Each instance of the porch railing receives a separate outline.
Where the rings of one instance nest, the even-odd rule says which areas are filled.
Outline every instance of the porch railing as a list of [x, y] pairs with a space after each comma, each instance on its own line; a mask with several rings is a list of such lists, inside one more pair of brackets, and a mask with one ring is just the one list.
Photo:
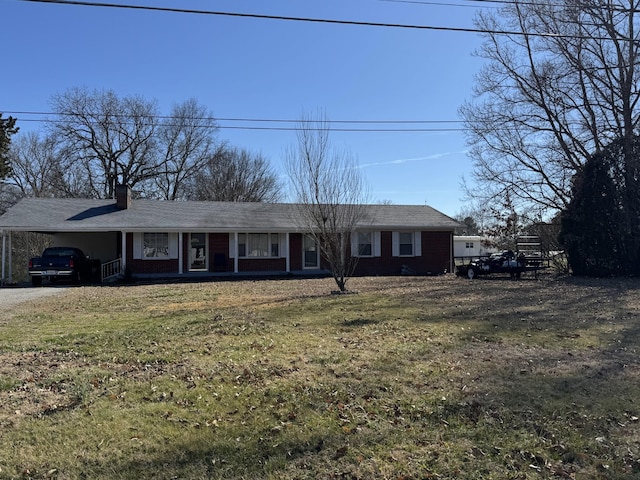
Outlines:
[[122, 273], [122, 261], [120, 257], [111, 261], [103, 263], [101, 266], [101, 280], [104, 281], [110, 278], [118, 276]]

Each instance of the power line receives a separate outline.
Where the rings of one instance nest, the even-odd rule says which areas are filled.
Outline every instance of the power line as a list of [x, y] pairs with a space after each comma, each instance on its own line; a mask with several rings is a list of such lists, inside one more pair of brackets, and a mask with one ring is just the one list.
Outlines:
[[[218, 11], [187, 9], [172, 7], [165, 7], [134, 5], [126, 5], [101, 2], [91, 2], [75, 0], [18, 0], [25, 2], [80, 6], [124, 9], [204, 15], [225, 16], [234, 17], [303, 22], [357, 26], [393, 28], [404, 29], [444, 31], [467, 33], [487, 33], [499, 35], [527, 35], [535, 37], [574, 38], [583, 38], [572, 35], [566, 35], [539, 32], [529, 33], [505, 30], [485, 30], [476, 28], [458, 27], [444, 27], [425, 25], [371, 22], [329, 19], [272, 15]], [[584, 39], [593, 38], [584, 36]]]
[[[458, 120], [329, 120], [328, 123], [373, 124], [415, 124], [438, 123], [462, 123]], [[315, 120], [295, 119], [252, 118], [246, 117], [189, 117], [187, 118], [198, 120], [223, 121], [262, 122], [299, 123], [315, 123]], [[51, 115], [76, 116], [72, 113], [44, 112], [40, 111], [13, 111], [0, 109], [1, 112], [14, 115], [37, 115], [42, 116]], [[182, 117], [167, 115], [146, 115], [150, 118], [165, 119], [177, 119]], [[95, 116], [96, 114], [89, 112], [87, 116]], [[111, 115], [117, 117], [121, 115]]]
[[[489, 8], [499, 8], [500, 5], [505, 6], [512, 5], [536, 7], [541, 5], [539, 1], [533, 0], [529, 1], [517, 0], [458, 0], [471, 3], [492, 4]], [[384, 2], [397, 3], [414, 4], [432, 6], [442, 6], [465, 7], [476, 8], [478, 5], [462, 4], [456, 4], [437, 2], [426, 0], [378, 0]], [[611, 6], [610, 8], [615, 11], [622, 12], [628, 12], [633, 10], [620, 7]], [[545, 3], [545, 6], [557, 7], [561, 8], [567, 5], [560, 3]]]
[[[439, 125], [462, 124], [462, 120], [331, 120], [327, 122], [328, 126], [327, 130], [338, 132], [434, 132], [444, 132], [463, 131], [462, 127], [420, 127], [420, 125]], [[314, 129], [312, 120], [275, 119], [271, 118], [207, 117], [189, 117], [190, 120], [197, 120], [202, 122], [201, 128], [215, 128], [233, 130], [278, 131], [299, 131], [306, 128], [305, 124], [311, 124], [310, 128]], [[64, 116], [73, 117], [75, 114], [59, 114], [52, 112], [12, 111], [0, 109], [4, 113], [11, 115]], [[46, 118], [16, 118], [20, 122], [55, 123], [61, 123], [65, 121]], [[148, 115], [148, 119], [169, 120], [178, 120], [182, 117], [159, 115]], [[259, 125], [225, 125], [218, 122], [231, 122], [254, 123]], [[286, 126], [264, 126], [264, 124], [289, 124]], [[178, 126], [169, 122], [164, 126]], [[113, 115], [113, 117], [124, 117], [121, 115]], [[332, 124], [341, 125], [333, 128]], [[402, 127], [389, 127], [394, 126], [407, 125]], [[89, 113], [89, 117], [97, 115]]]
[[[379, 1], [391, 3], [413, 4], [433, 6], [456, 7], [477, 8], [477, 5], [454, 3], [449, 3], [429, 1], [413, 0], [379, 0]], [[497, 0], [486, 0], [486, 1], [498, 3], [508, 3], [508, 2]], [[471, 0], [465, 0], [468, 1], [473, 1]]]

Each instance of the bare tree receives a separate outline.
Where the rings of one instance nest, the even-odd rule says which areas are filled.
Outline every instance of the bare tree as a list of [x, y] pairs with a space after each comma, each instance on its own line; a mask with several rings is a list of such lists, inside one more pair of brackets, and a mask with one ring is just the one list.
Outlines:
[[56, 194], [51, 184], [59, 163], [58, 149], [52, 137], [41, 138], [39, 134], [30, 132], [23, 136], [17, 137], [11, 149], [9, 156], [12, 168], [8, 181], [19, 189], [23, 196], [47, 197]]
[[467, 190], [471, 197], [484, 202], [504, 199], [507, 193], [516, 208], [536, 209], [550, 213], [566, 208], [571, 197], [571, 185], [574, 175], [581, 170], [587, 159], [615, 139], [631, 139], [638, 127], [640, 90], [637, 68], [640, 51], [640, 38], [638, 34], [639, 4], [638, 0], [539, 0], [535, 2], [515, 0], [496, 12], [482, 13], [477, 18], [477, 25], [486, 32], [486, 42], [477, 54], [488, 61], [477, 77], [475, 100], [462, 106], [461, 113], [465, 121], [474, 165], [473, 182]]
[[190, 99], [174, 106], [170, 115], [159, 127], [158, 140], [163, 153], [164, 159], [154, 180], [160, 199], [173, 200], [186, 196], [187, 183], [193, 178], [203, 174], [210, 159], [216, 154], [216, 136], [218, 127], [211, 113], [194, 99]]
[[358, 225], [364, 219], [367, 194], [361, 172], [353, 156], [345, 151], [339, 151], [332, 147], [329, 140], [330, 124], [324, 115], [319, 114], [316, 119], [306, 114], [299, 122], [297, 133], [297, 145], [289, 149], [286, 155], [287, 170], [301, 221], [301, 227], [319, 246], [321, 255], [341, 291], [345, 292], [348, 278], [353, 275], [359, 257], [350, 254], [349, 242]]
[[120, 98], [112, 91], [90, 91], [79, 88], [75, 88], [53, 97], [53, 107], [57, 115], [52, 124], [53, 131], [69, 154], [80, 160], [87, 174], [88, 188], [96, 198], [113, 198], [116, 184], [121, 183], [134, 187], [148, 181], [156, 176], [165, 159], [157, 154], [157, 145], [156, 132], [158, 125], [158, 110], [155, 102], [148, 101], [138, 96]]
[[10, 152], [10, 159], [12, 166], [12, 171], [7, 180], [12, 185], [20, 192], [20, 196], [51, 197], [67, 198], [72, 197], [89, 197], [93, 196], [89, 187], [88, 174], [82, 165], [78, 163], [68, 150], [51, 135], [43, 136], [34, 132], [30, 132], [23, 136], [18, 136]]
[[228, 201], [257, 202], [275, 202], [279, 200], [281, 191], [278, 179], [267, 160], [262, 155], [221, 145], [215, 154], [211, 155], [201, 169], [193, 176], [188, 197], [192, 200]]

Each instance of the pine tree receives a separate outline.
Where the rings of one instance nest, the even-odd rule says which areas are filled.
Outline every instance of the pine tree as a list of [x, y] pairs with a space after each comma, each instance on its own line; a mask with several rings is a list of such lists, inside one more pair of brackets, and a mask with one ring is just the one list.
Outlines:
[[2, 119], [2, 113], [0, 113], [0, 179], [6, 178], [11, 171], [11, 167], [8, 156], [9, 149], [11, 141], [11, 135], [17, 133], [19, 127], [15, 127], [16, 119], [10, 116], [6, 119]]

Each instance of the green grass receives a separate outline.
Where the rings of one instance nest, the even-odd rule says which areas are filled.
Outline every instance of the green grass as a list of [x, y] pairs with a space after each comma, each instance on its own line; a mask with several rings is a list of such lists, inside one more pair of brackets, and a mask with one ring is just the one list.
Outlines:
[[504, 479], [572, 478], [632, 479], [640, 477], [640, 373], [638, 324], [640, 282], [633, 280], [473, 280], [440, 277], [352, 279], [357, 295], [329, 295], [333, 288], [329, 280], [231, 282], [120, 287], [83, 287], [12, 310], [0, 330], [0, 478], [117, 479], [161, 478], [278, 479], [424, 479], [435, 478]]

